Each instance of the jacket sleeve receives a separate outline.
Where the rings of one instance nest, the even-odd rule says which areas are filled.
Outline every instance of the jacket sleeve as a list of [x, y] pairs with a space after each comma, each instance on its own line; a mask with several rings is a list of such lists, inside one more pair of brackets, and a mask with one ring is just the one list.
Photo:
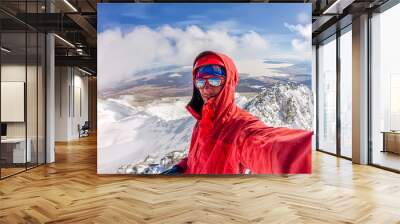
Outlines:
[[313, 132], [304, 130], [279, 127], [270, 127], [263, 125], [256, 125], [259, 127], [252, 127], [246, 131], [246, 137], [244, 138], [239, 157], [240, 163], [246, 168], [250, 169], [252, 173], [263, 174], [288, 174], [311, 173], [312, 169], [312, 161], [311, 148]]

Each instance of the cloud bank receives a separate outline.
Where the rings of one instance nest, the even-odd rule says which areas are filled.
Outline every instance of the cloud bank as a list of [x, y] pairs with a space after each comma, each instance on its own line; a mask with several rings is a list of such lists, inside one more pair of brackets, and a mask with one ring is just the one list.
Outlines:
[[184, 28], [173, 27], [169, 25], [153, 28], [146, 26], [137, 26], [129, 30], [123, 30], [119, 28], [108, 29], [98, 35], [98, 71], [100, 79], [98, 79], [99, 89], [109, 87], [118, 82], [125, 80], [141, 70], [159, 66], [174, 65], [191, 65], [196, 55], [205, 50], [215, 50], [229, 55], [235, 62], [240, 72], [256, 75], [266, 75], [268, 68], [264, 62], [265, 59], [272, 59], [288, 61], [293, 60], [305, 61], [310, 60], [307, 56], [311, 54], [311, 24], [307, 25], [297, 24], [299, 25], [283, 24], [297, 37], [291, 40], [291, 49], [285, 52], [281, 49], [273, 49], [270, 44], [275, 41], [268, 39], [260, 33], [251, 30], [246, 32], [238, 33], [229, 31], [234, 29], [235, 23], [231, 21], [222, 21], [208, 27], [204, 28], [194, 25], [189, 25]]

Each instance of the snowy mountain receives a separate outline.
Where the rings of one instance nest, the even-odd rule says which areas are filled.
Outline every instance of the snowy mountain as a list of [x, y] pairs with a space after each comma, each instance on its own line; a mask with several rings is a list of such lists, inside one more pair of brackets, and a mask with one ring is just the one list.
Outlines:
[[257, 117], [269, 126], [282, 126], [292, 128], [312, 130], [313, 110], [313, 99], [311, 90], [306, 86], [302, 84], [286, 83], [288, 84], [278, 84], [266, 89], [244, 105], [244, 110], [245, 109]]
[[[128, 97], [122, 97], [115, 99], [99, 100], [99, 119], [98, 138], [99, 142], [98, 173], [149, 174], [156, 174], [161, 172], [175, 164], [186, 155], [195, 121], [185, 110], [184, 106], [188, 103], [188, 98], [166, 98], [155, 101], [143, 106], [131, 106], [127, 101]], [[277, 84], [267, 88], [250, 100], [236, 93], [236, 103], [240, 106], [259, 118], [269, 126], [284, 126], [292, 128], [312, 129], [312, 93], [306, 85], [290, 83], [288, 84]]]

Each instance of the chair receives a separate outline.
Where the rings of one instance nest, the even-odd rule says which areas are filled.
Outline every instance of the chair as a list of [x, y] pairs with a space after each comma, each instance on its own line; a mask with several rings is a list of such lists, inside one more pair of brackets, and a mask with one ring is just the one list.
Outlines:
[[89, 135], [89, 131], [90, 127], [89, 121], [85, 121], [85, 122], [82, 126], [81, 128], [79, 124], [78, 123], [79, 138], [83, 137], [87, 137]]

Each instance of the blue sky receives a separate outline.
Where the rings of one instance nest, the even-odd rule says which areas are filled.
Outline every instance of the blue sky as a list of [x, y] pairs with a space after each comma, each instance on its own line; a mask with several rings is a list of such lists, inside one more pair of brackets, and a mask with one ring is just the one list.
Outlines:
[[[115, 27], [128, 28], [139, 25], [145, 25], [154, 28], [167, 24], [178, 27], [183, 27], [188, 24], [197, 25], [201, 27], [206, 27], [207, 25], [217, 21], [231, 20], [236, 21], [239, 26], [248, 29], [256, 30], [262, 33], [291, 33], [282, 25], [285, 23], [304, 23], [299, 15], [311, 15], [311, 4], [295, 3], [278, 4], [248, 3], [207, 3], [187, 3], [165, 4], [149, 3], [135, 4], [123, 3], [119, 4], [111, 3], [100, 3], [98, 6], [98, 31], [102, 33], [105, 29]], [[311, 22], [311, 18], [309, 16], [307, 19]]]
[[140, 70], [157, 66], [175, 65], [190, 66], [195, 56], [203, 50], [213, 50], [227, 54], [233, 59], [241, 72], [258, 76], [266, 75], [271, 76], [282, 76], [286, 74], [275, 74], [272, 68], [277, 67], [278, 63], [265, 63], [265, 61], [279, 61], [288, 66], [299, 61], [311, 63], [311, 4], [295, 3], [217, 3], [186, 3], [182, 4], [152, 3], [133, 4], [129, 3], [99, 3], [98, 8], [98, 50], [99, 73], [114, 74], [112, 78], [103, 80], [105, 84], [115, 80], [128, 78]]

